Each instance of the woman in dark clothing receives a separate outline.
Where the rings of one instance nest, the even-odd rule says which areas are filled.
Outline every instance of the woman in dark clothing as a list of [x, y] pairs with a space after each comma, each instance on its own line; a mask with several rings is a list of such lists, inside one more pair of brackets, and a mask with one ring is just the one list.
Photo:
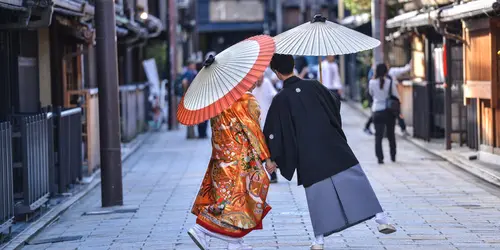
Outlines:
[[380, 64], [376, 66], [375, 76], [369, 83], [369, 92], [373, 99], [372, 107], [373, 117], [373, 122], [375, 125], [375, 149], [379, 164], [384, 164], [384, 157], [382, 149], [382, 141], [385, 132], [389, 141], [391, 161], [396, 162], [396, 150], [395, 129], [396, 117], [392, 112], [388, 110], [386, 104], [387, 100], [390, 95], [389, 91], [392, 90], [392, 96], [399, 98], [399, 95], [397, 89], [392, 80], [388, 75], [388, 70], [386, 64]]

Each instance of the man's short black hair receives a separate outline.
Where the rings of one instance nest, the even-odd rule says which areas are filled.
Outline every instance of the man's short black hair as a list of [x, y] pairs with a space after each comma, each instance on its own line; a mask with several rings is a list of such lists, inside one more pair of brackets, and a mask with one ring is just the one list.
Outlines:
[[271, 69], [276, 71], [284, 75], [289, 75], [293, 73], [294, 65], [294, 59], [292, 55], [276, 54], [274, 54], [270, 64]]

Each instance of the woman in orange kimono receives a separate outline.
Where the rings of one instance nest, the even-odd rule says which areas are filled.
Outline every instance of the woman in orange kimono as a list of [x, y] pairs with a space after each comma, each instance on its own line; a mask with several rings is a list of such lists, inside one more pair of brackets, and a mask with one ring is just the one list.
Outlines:
[[262, 229], [262, 220], [271, 209], [266, 200], [270, 181], [263, 166], [264, 161], [269, 169], [274, 163], [269, 160], [270, 154], [266, 145], [264, 136], [259, 125], [260, 109], [255, 97], [251, 93], [246, 93], [227, 110], [211, 119], [212, 137], [212, 155], [208, 168], [193, 206], [192, 213], [197, 216], [196, 225], [187, 232], [201, 250], [207, 249], [206, 236], [215, 237], [228, 242], [228, 249], [252, 249], [250, 246], [243, 244], [242, 237], [254, 230]]

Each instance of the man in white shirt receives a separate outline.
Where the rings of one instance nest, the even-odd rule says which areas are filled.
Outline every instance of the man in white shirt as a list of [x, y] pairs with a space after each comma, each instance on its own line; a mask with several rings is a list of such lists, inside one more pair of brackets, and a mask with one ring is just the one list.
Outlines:
[[[343, 86], [341, 82], [338, 65], [335, 61], [335, 57], [333, 56], [327, 56], [326, 60], [323, 61], [321, 65], [322, 67], [322, 84], [328, 89], [332, 92], [336, 94], [342, 99]], [[318, 80], [320, 80], [319, 73], [318, 75]]]
[[270, 80], [266, 77], [262, 76], [257, 82], [255, 87], [252, 92], [259, 104], [261, 112], [260, 118], [260, 122], [261, 128], [263, 127], [267, 116], [267, 113], [271, 104], [273, 98], [277, 93], [276, 89], [273, 86]]
[[[274, 97], [277, 93], [277, 91], [274, 87], [270, 79], [263, 75], [257, 82], [254, 89], [253, 88], [252, 93], [257, 100], [259, 104], [261, 113], [260, 114], [260, 124], [261, 128], [263, 130], [266, 119], [268, 111]], [[271, 175], [271, 183], [277, 183], [277, 175], [275, 171]]]

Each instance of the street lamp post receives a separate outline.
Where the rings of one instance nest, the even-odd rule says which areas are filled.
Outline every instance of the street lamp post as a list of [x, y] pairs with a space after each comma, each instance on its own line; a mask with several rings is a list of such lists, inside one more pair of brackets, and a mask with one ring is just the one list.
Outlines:
[[123, 205], [122, 175], [121, 154], [120, 134], [118, 84], [117, 53], [116, 42], [115, 17], [115, 8], [113, 0], [96, 0], [95, 15], [96, 30], [97, 72], [97, 78], [99, 90], [100, 149], [101, 167], [102, 206], [105, 207]]
[[372, 0], [371, 4], [372, 24], [372, 36], [375, 38], [380, 40], [381, 45], [373, 50], [373, 57], [376, 64], [385, 63], [385, 28], [386, 14], [385, 16], [386, 10], [386, 0]]

